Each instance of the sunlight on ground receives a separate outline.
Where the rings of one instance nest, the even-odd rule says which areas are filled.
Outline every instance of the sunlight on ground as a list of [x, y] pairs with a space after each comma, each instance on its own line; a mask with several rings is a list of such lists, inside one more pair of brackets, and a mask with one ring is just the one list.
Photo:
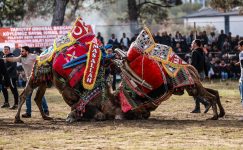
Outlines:
[[[194, 100], [186, 94], [182, 96], [173, 96], [168, 100], [162, 103], [152, 114], [149, 120], [106, 121], [100, 122], [86, 121], [70, 124], [65, 123], [66, 114], [71, 110], [65, 103], [61, 96], [55, 88], [48, 89], [46, 95], [50, 111], [50, 116], [55, 119], [52, 121], [43, 121], [33, 101], [32, 103], [33, 108], [32, 118], [26, 119], [24, 117], [25, 124], [14, 124], [13, 121], [16, 110], [0, 109], [0, 149], [105, 149], [183, 149], [243, 149], [243, 143], [242, 139], [243, 131], [243, 122], [239, 122], [239, 117], [243, 114], [243, 110], [240, 103], [240, 99], [237, 81], [224, 82], [214, 81], [213, 83], [207, 82], [204, 83], [205, 86], [219, 90], [221, 101], [226, 111], [226, 116], [216, 121], [205, 120], [212, 117], [212, 109], [206, 114], [191, 114], [190, 112], [194, 106]], [[25, 110], [25, 104], [22, 110], [22, 114]], [[202, 112], [205, 109], [201, 107]], [[12, 99], [11, 93], [9, 98]], [[1, 99], [3, 98], [1, 94]]]

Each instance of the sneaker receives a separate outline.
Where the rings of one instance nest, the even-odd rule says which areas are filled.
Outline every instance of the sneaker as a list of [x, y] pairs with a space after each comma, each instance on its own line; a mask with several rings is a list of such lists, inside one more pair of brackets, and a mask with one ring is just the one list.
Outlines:
[[15, 104], [8, 109], [17, 109], [18, 107], [19, 106]]
[[1, 108], [5, 108], [10, 107], [9, 103], [4, 103], [1, 107]]
[[21, 117], [26, 118], [31, 118], [31, 114], [26, 113], [21, 115], [23, 116]]
[[200, 109], [193, 109], [195, 110], [191, 111], [191, 113], [201, 113]]

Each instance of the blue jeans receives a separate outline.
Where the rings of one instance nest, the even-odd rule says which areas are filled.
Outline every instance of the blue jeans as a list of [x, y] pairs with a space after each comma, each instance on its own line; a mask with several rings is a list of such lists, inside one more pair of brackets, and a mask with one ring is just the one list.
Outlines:
[[226, 72], [221, 72], [221, 79], [224, 80], [228, 79], [228, 73]]
[[240, 81], [239, 86], [240, 95], [242, 107], [243, 107], [243, 82], [242, 84], [243, 81]]
[[[26, 97], [26, 113], [31, 115], [31, 111], [32, 113], [31, 108], [31, 100], [32, 92], [30, 95]], [[44, 112], [48, 112], [49, 110], [48, 111], [48, 106], [46, 101], [45, 96], [43, 96], [42, 101], [42, 108]]]

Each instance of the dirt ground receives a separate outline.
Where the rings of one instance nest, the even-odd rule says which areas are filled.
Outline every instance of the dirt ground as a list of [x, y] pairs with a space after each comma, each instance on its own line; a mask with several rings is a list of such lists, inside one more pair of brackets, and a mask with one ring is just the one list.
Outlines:
[[[238, 81], [233, 82], [224, 82], [204, 83], [205, 87], [210, 87], [219, 90], [222, 103], [226, 111], [226, 116], [216, 121], [206, 120], [207, 118], [212, 117], [212, 109], [206, 114], [191, 114], [190, 112], [194, 106], [193, 99], [186, 94], [182, 96], [173, 96], [168, 100], [162, 103], [156, 111], [152, 112], [151, 117], [147, 120], [104, 121], [100, 122], [86, 121], [70, 124], [65, 122], [66, 116], [70, 109], [65, 103], [60, 95], [55, 88], [48, 89], [46, 95], [50, 111], [50, 116], [53, 117], [53, 121], [43, 121], [33, 101], [33, 107], [32, 118], [27, 119], [23, 118], [24, 124], [14, 124], [13, 121], [16, 110], [0, 109], [0, 149], [51, 149], [100, 149], [104, 150], [123, 149], [186, 149], [243, 149], [243, 121], [239, 121], [239, 117], [243, 114], [238, 88]], [[3, 99], [2, 94], [0, 94], [1, 104]], [[25, 105], [22, 110], [24, 114]], [[205, 111], [202, 106], [202, 111]]]

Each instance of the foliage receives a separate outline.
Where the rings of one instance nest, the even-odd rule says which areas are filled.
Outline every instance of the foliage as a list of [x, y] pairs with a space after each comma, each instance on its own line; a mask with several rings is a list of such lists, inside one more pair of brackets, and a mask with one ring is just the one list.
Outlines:
[[40, 16], [46, 16], [48, 14], [53, 13], [54, 6], [55, 4], [53, 0], [30, 0], [26, 1], [26, 7], [27, 11], [25, 15], [25, 17], [29, 18], [33, 17], [34, 18]]
[[243, 4], [243, 1], [241, 0], [211, 0], [210, 2], [210, 6], [213, 8], [220, 10], [223, 10], [221, 11], [226, 12], [231, 10], [236, 7], [241, 6], [242, 8]]
[[201, 5], [197, 3], [192, 4], [188, 3], [187, 3], [180, 5], [176, 7], [172, 7], [169, 11], [169, 15], [170, 14], [172, 18], [178, 18], [184, 16], [182, 15], [186, 16], [185, 15], [196, 11], [200, 9], [201, 7]]
[[[153, 18], [157, 23], [159, 23], [168, 17], [168, 13], [167, 8], [171, 8], [178, 5], [182, 4], [182, 1], [180, 0], [146, 0], [142, 1], [139, 1], [137, 4], [138, 11], [138, 15], [140, 22], [144, 22], [144, 20], [150, 20]], [[148, 21], [150, 22], [152, 21]]]
[[[48, 18], [56, 12], [61, 18], [60, 13], [65, 15], [65, 17], [69, 22], [73, 21], [76, 17], [76, 11], [79, 9], [96, 9], [101, 11], [107, 11], [107, 10], [111, 4], [118, 4], [123, 6], [122, 16], [118, 14], [122, 13], [116, 11], [111, 15], [115, 15], [117, 13], [118, 18], [125, 21], [132, 22], [135, 20], [135, 22], [144, 22], [145, 20], [149, 23], [154, 21], [158, 23], [169, 16], [166, 8], [169, 8], [181, 4], [183, 0], [129, 0], [125, 1], [111, 0], [66, 0], [67, 4], [65, 7], [69, 11], [66, 15], [64, 10], [59, 8], [59, 11], [63, 10], [64, 12], [57, 13], [58, 8], [56, 8], [61, 1], [51, 0], [0, 0], [0, 13], [1, 11], [0, 18], [0, 26], [6, 25], [7, 26], [14, 26], [15, 22], [19, 21], [23, 19], [28, 20], [32, 18], [41, 17], [43, 18], [48, 17]], [[128, 4], [130, 1], [134, 1], [134, 6], [132, 6], [136, 9], [130, 12], [126, 10], [129, 8]], [[124, 14], [123, 12], [129, 12]], [[62, 25], [62, 22], [58, 23]], [[132, 17], [130, 16], [135, 15]]]
[[167, 12], [167, 10], [163, 8], [155, 6], [144, 6], [143, 10], [141, 11], [139, 15], [140, 15], [140, 22], [145, 22], [151, 24], [152, 21], [154, 21], [158, 23], [162, 21], [168, 17]]
[[24, 6], [25, 3], [24, 0], [0, 0], [0, 26], [14, 26], [15, 22], [23, 19], [25, 13]]

